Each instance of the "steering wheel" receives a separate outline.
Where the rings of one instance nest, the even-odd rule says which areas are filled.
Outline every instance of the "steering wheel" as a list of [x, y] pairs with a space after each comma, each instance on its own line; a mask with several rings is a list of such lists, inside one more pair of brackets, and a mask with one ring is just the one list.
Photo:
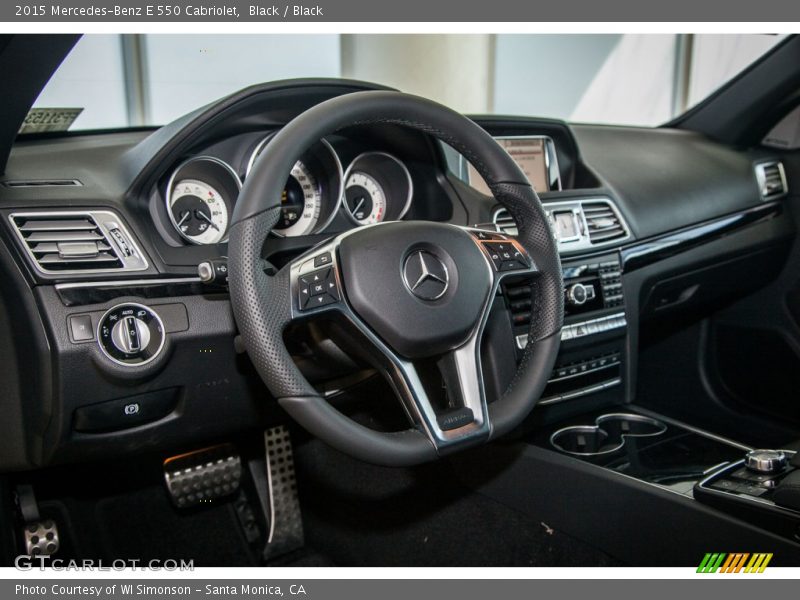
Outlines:
[[[520, 168], [489, 134], [467, 118], [430, 100], [398, 92], [370, 91], [344, 95], [320, 103], [292, 120], [273, 138], [251, 170], [233, 212], [228, 251], [229, 286], [233, 310], [245, 348], [270, 392], [295, 421], [331, 446], [363, 461], [390, 466], [408, 466], [434, 460], [448, 453], [485, 443], [511, 430], [528, 415], [544, 389], [558, 352], [563, 315], [563, 281], [557, 247], [540, 200]], [[416, 129], [441, 139], [464, 155], [482, 175], [496, 199], [507, 208], [519, 227], [516, 237], [449, 224], [417, 221], [379, 223], [347, 231], [310, 250], [275, 273], [261, 256], [264, 243], [280, 216], [280, 199], [289, 171], [305, 149], [325, 136], [347, 127], [368, 124], [393, 124]], [[333, 316], [346, 318], [374, 356], [378, 356], [413, 425], [403, 432], [381, 432], [365, 427], [339, 412], [317, 393], [292, 360], [283, 338], [286, 328], [295, 321]], [[481, 369], [480, 344], [491, 305], [503, 278], [523, 275], [531, 278], [531, 320], [527, 346], [511, 383], [500, 398], [488, 404]], [[449, 408], [441, 410], [427, 393], [417, 363], [436, 359], [447, 387]]]

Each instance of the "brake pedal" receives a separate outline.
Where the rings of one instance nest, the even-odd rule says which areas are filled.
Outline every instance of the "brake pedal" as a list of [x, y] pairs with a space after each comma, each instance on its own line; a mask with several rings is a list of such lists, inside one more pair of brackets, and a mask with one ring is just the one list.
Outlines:
[[263, 555], [266, 560], [300, 549], [304, 546], [304, 534], [297, 487], [291, 440], [288, 429], [282, 425], [265, 430], [265, 471], [267, 476], [266, 487], [267, 496], [264, 500], [268, 521], [268, 536]]
[[166, 486], [173, 502], [178, 508], [187, 508], [209, 503], [235, 493], [240, 487], [242, 472], [241, 459], [233, 444], [223, 444], [183, 454], [166, 459], [163, 464]]

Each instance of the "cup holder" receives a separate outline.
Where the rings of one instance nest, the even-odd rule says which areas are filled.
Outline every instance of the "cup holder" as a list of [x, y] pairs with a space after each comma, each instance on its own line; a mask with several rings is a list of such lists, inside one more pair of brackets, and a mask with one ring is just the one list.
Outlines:
[[621, 450], [629, 438], [658, 436], [666, 431], [667, 427], [662, 421], [639, 415], [633, 414], [612, 413], [603, 415], [597, 418], [594, 425], [584, 425], [568, 427], [555, 432], [550, 438], [551, 445], [559, 451], [578, 456], [596, 456], [608, 454]]

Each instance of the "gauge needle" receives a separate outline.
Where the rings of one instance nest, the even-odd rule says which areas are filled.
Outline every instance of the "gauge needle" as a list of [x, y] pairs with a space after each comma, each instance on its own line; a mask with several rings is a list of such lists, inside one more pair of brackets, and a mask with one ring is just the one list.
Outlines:
[[351, 211], [351, 212], [355, 217], [355, 215], [364, 203], [366, 199], [362, 196], [356, 205]]
[[203, 212], [199, 210], [196, 210], [196, 215], [209, 223], [212, 227], [218, 231], [220, 231], [219, 230], [218, 226], [214, 223], [210, 217]]
[[181, 217], [177, 224], [178, 228], [179, 227], [190, 217], [190, 211], [185, 211], [181, 213]]

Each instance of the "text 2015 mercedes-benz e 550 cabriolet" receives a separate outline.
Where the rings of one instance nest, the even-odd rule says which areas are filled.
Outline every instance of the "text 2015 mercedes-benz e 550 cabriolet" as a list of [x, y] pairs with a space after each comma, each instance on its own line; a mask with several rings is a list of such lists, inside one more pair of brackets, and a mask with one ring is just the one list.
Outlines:
[[[69, 123], [101, 108], [41, 103], [55, 83], [78, 92], [89, 70], [58, 79], [77, 37], [11, 35], [0, 38], [0, 76], [4, 78], [0, 131], [0, 354], [4, 368], [0, 396], [0, 562], [11, 566], [21, 556], [72, 559], [188, 559], [197, 565], [536, 566], [696, 565], [707, 551], [771, 552], [773, 564], [800, 565], [800, 250], [798, 240], [800, 38], [788, 36], [706, 98], [660, 127], [592, 125], [528, 116], [466, 116], [431, 99], [351, 78], [284, 79], [250, 85], [163, 124], [65, 131]], [[114, 99], [108, 82], [95, 100], [110, 112]], [[122, 56], [129, 69], [132, 55], [141, 40], [124, 39]], [[137, 86], [127, 86], [130, 110]], [[186, 86], [171, 92], [186, 101]]]

